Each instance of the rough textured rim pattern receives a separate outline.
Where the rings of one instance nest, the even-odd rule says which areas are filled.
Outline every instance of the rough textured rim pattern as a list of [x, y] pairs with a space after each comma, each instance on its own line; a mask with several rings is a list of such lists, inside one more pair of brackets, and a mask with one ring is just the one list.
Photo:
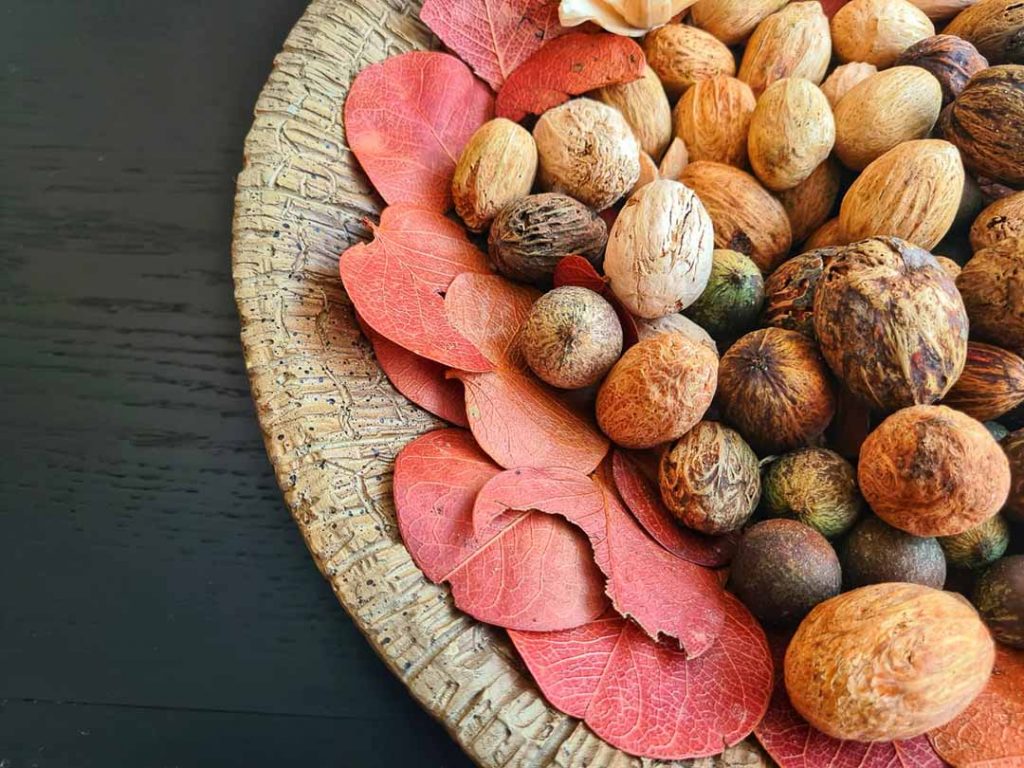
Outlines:
[[430, 584], [413, 564], [398, 535], [391, 499], [391, 464], [398, 450], [413, 437], [441, 424], [394, 392], [360, 335], [338, 277], [337, 254], [368, 233], [360, 219], [376, 216], [381, 206], [346, 147], [340, 117], [343, 101], [353, 75], [366, 65], [402, 51], [433, 47], [435, 41], [418, 20], [419, 1], [315, 0], [291, 32], [257, 101], [253, 126], [245, 142], [244, 168], [238, 177], [233, 234], [233, 274], [245, 360], [267, 450], [286, 501], [319, 568], [374, 649], [423, 706], [436, 717], [479, 765], [489, 768], [692, 766], [763, 766], [768, 763], [756, 745], [744, 741], [721, 756], [682, 764], [636, 759], [610, 747], [579, 722], [550, 709], [524, 671], [503, 634], [455, 611], [447, 589]]

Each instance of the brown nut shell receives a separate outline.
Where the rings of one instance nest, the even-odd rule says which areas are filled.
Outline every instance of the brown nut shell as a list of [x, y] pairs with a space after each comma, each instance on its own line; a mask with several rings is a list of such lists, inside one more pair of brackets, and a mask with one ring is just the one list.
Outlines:
[[653, 159], [660, 159], [672, 138], [672, 112], [667, 96], [658, 76], [650, 66], [646, 66], [642, 77], [631, 82], [607, 86], [594, 92], [594, 98], [620, 111], [633, 131], [642, 150]]
[[804, 78], [816, 84], [821, 82], [826, 74], [832, 51], [828, 20], [819, 2], [792, 2], [767, 17], [759, 24], [747, 43], [737, 77], [749, 84], [755, 95], [760, 95], [771, 83], [784, 78]]
[[828, 99], [834, 109], [842, 98], [857, 85], [878, 72], [878, 68], [874, 65], [864, 62], [851, 62], [839, 66], [828, 76], [821, 86], [822, 91]]
[[987, 61], [970, 42], [954, 35], [942, 34], [923, 39], [908, 48], [896, 59], [895, 66], [915, 66], [926, 70], [938, 80], [942, 89], [942, 106], [951, 103], [967, 84], [971, 77], [989, 66]]
[[690, 19], [693, 24], [710, 33], [727, 45], [735, 45], [747, 39], [761, 21], [787, 4], [787, 0], [699, 0], [690, 8]]
[[830, 157], [823, 162], [803, 181], [793, 188], [778, 193], [777, 197], [785, 209], [790, 222], [794, 244], [802, 243], [826, 222], [834, 209], [840, 186], [840, 168]]
[[956, 15], [966, 8], [975, 4], [979, 0], [910, 0], [914, 5], [923, 11], [931, 20], [942, 20], [949, 19]]
[[750, 122], [756, 103], [753, 93], [747, 84], [733, 77], [718, 76], [697, 82], [682, 95], [674, 110], [674, 128], [676, 136], [684, 142], [688, 152], [689, 161], [714, 161], [742, 168], [747, 165], [747, 140]]
[[844, 244], [847, 242], [842, 236], [839, 218], [838, 216], [827, 221], [823, 224], [810, 235], [804, 244], [803, 249], [806, 251], [830, 247], [836, 247]]
[[858, 61], [871, 63], [882, 69], [889, 67], [904, 50], [915, 43], [935, 34], [934, 25], [924, 12], [905, 0], [853, 0], [839, 9], [830, 22], [835, 54], [844, 62]]
[[977, 252], [963, 268], [956, 282], [969, 315], [971, 335], [1024, 356], [1024, 239], [1013, 238], [998, 241], [993, 245]]
[[783, 328], [799, 332], [811, 338], [815, 337], [813, 318], [814, 294], [825, 265], [840, 251], [835, 246], [808, 251], [783, 263], [765, 280], [765, 300], [761, 316], [761, 325]]
[[981, 342], [969, 341], [967, 352], [967, 360], [962, 374], [943, 400], [943, 404], [964, 412], [980, 421], [994, 420], [1021, 404], [1024, 400], [1024, 358], [1009, 351]]
[[1019, 522], [1024, 522], [1024, 429], [1020, 429], [1009, 434], [1002, 442], [1001, 445], [1009, 461], [1011, 476], [1011, 487], [1003, 513], [1010, 519]]
[[722, 75], [731, 76], [736, 74], [736, 64], [732, 53], [726, 45], [711, 34], [695, 27], [678, 23], [671, 23], [651, 31], [645, 38], [643, 46], [648, 65], [656, 72], [670, 98], [676, 99], [688, 88], [700, 80]]
[[1018, 0], [983, 0], [965, 9], [954, 18], [944, 30], [945, 34], [955, 35], [969, 41], [993, 64], [1013, 63], [1024, 64], [1024, 5]]
[[996, 200], [978, 214], [970, 229], [970, 240], [973, 251], [978, 251], [991, 246], [1004, 239], [1020, 238], [1024, 240], [1024, 190]]

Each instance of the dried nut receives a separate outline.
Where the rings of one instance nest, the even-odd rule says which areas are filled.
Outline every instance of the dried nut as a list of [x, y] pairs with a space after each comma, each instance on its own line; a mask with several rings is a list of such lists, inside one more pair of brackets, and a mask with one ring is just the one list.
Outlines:
[[889, 525], [871, 514], [861, 521], [844, 540], [841, 553], [844, 586], [849, 589], [880, 583], [899, 582], [919, 584], [942, 590], [946, 580], [947, 566], [942, 550], [935, 537], [916, 537]]
[[659, 174], [661, 178], [678, 181], [689, 162], [689, 156], [687, 147], [684, 141], [676, 136], [672, 141], [665, 153], [658, 168]]
[[1004, 65], [987, 69], [975, 75], [942, 116], [939, 123], [944, 137], [958, 148], [963, 156], [964, 164], [978, 174], [1011, 186], [1024, 185], [1024, 65]]
[[688, 164], [680, 180], [696, 192], [710, 215], [714, 228], [715, 248], [733, 250], [750, 256], [765, 275], [770, 273], [789, 251], [792, 237], [788, 218], [782, 205], [750, 175], [732, 166], [706, 161]]
[[974, 251], [982, 250], [1004, 239], [1017, 238], [1024, 239], [1024, 190], [997, 200], [987, 207], [978, 215], [970, 229], [970, 238], [971, 246]]
[[949, 564], [954, 567], [976, 570], [986, 567], [1004, 555], [1009, 543], [1009, 528], [1004, 518], [997, 514], [983, 522], [957, 535], [937, 538]]
[[820, 164], [805, 180], [791, 189], [780, 192], [777, 196], [785, 209], [791, 225], [793, 243], [800, 243], [804, 241], [826, 221], [833, 210], [838, 195], [840, 184], [840, 174], [838, 166], [833, 160], [829, 159]]
[[639, 145], [624, 117], [618, 110], [593, 100], [582, 98], [569, 101], [544, 113], [539, 119], [533, 131], [539, 155], [539, 182], [544, 189], [568, 194], [594, 209], [601, 210], [609, 207], [631, 189], [639, 176]]
[[840, 8], [832, 19], [831, 30], [836, 55], [844, 62], [856, 61], [872, 63], [881, 69], [891, 66], [901, 53], [916, 42], [935, 34], [934, 25], [924, 12], [905, 0], [853, 0]]
[[636, 183], [629, 193], [631, 195], [644, 186], [660, 178], [659, 170], [656, 164], [646, 152], [641, 151], [639, 156], [640, 168], [640, 174]]
[[657, 74], [647, 65], [641, 78], [628, 83], [607, 86], [594, 92], [594, 97], [603, 103], [615, 108], [622, 113], [637, 139], [642, 150], [655, 159], [659, 159], [672, 139], [672, 116], [671, 107]]
[[1024, 402], [1024, 358], [1002, 348], [971, 340], [968, 344], [967, 360], [962, 374], [943, 400], [944, 404], [961, 411], [980, 421], [996, 419]]
[[896, 60], [895, 66], [913, 66], [920, 67], [928, 71], [937, 78], [942, 88], [942, 103], [944, 107], [953, 101], [974, 75], [988, 67], [988, 62], [971, 43], [953, 35], [943, 34], [924, 39], [907, 48]]
[[686, 311], [687, 315], [716, 338], [724, 341], [737, 338], [754, 326], [764, 301], [764, 281], [760, 270], [748, 256], [734, 251], [718, 249], [713, 253], [713, 264], [706, 288]]
[[717, 344], [707, 331], [693, 321], [681, 314], [671, 314], [652, 320], [637, 318], [638, 339], [642, 340], [661, 333], [677, 332], [682, 334], [691, 340], [706, 346], [718, 356]]
[[905, 142], [893, 148], [869, 164], [846, 193], [840, 208], [840, 235], [846, 243], [878, 235], [888, 235], [905, 239], [925, 249], [933, 248], [948, 232], [957, 213], [964, 185], [964, 171], [959, 154], [954, 146], [945, 141], [926, 139]]
[[825, 265], [840, 251], [837, 247], [828, 247], [809, 251], [788, 260], [778, 267], [765, 281], [765, 302], [761, 317], [761, 323], [766, 326], [777, 327], [800, 332], [814, 339], [813, 310], [814, 294]]
[[700, 80], [721, 75], [735, 75], [735, 60], [731, 51], [715, 37], [698, 28], [676, 23], [672, 23], [652, 31], [645, 39], [643, 47], [649, 65], [659, 76], [669, 97], [674, 99], [678, 97], [689, 87]]
[[677, 312], [691, 304], [704, 290], [712, 268], [713, 236], [711, 219], [696, 194], [678, 181], [658, 180], [638, 190], [627, 202], [619, 214], [610, 232], [604, 263], [604, 270], [614, 294], [632, 314], [650, 319]]
[[975, 253], [963, 268], [956, 282], [969, 315], [971, 335], [1024, 356], [1024, 239], [1013, 238], [999, 241], [989, 247]]
[[821, 85], [821, 89], [834, 109], [840, 100], [854, 87], [878, 72], [876, 65], [861, 62], [852, 62], [838, 66]]
[[612, 368], [599, 389], [596, 402], [597, 421], [603, 432], [616, 443], [627, 448], [649, 448], [681, 437], [700, 421], [713, 399], [717, 381], [718, 359], [716, 354], [704, 344], [692, 340], [680, 333], [660, 333], [640, 341], [629, 349]]
[[756, 100], [749, 86], [735, 77], [719, 76], [700, 81], [687, 90], [677, 104], [674, 113], [674, 128], [676, 135], [684, 141], [691, 161], [709, 160], [744, 168], [747, 164], [747, 139], [751, 116], [755, 110]]
[[859, 171], [889, 150], [906, 141], [928, 137], [940, 113], [942, 101], [941, 83], [930, 72], [916, 66], [902, 66], [885, 70], [870, 77], [856, 86], [840, 100], [835, 109], [836, 141], [835, 147], [837, 156], [849, 168]]
[[956, 594], [909, 583], [875, 584], [845, 593], [816, 606], [799, 626], [786, 651], [784, 666], [785, 686], [794, 708], [814, 727], [835, 738], [860, 741], [886, 741], [916, 737], [947, 722], [965, 709], [988, 682], [995, 659], [995, 645], [984, 623], [966, 599]]
[[478, 232], [485, 229], [502, 208], [511, 202], [529, 194], [534, 182], [537, 165], [537, 149], [531, 134], [516, 123], [503, 118], [496, 118], [482, 125], [472, 136], [463, 150], [455, 169], [452, 185], [452, 193], [456, 211], [470, 230]]
[[876, 237], [845, 247], [828, 262], [816, 287], [814, 302], [814, 324], [821, 351], [835, 374], [851, 392], [883, 413], [916, 404], [930, 404], [945, 395], [962, 373], [966, 357], [968, 321], [964, 305], [954, 283], [929, 253], [897, 238]]
[[963, 413], [944, 406], [918, 405], [898, 411], [884, 420], [868, 437], [862, 446], [858, 467], [858, 480], [863, 496], [876, 514], [891, 525], [917, 536], [945, 536], [959, 534], [996, 514], [1006, 500], [1010, 487], [1010, 471], [1008, 459], [984, 425]]
[[756, 96], [774, 81], [785, 78], [804, 78], [816, 84], [821, 82], [827, 71], [832, 49], [828, 20], [819, 2], [792, 2], [766, 18], [760, 23], [747, 44], [740, 67], [738, 77], [749, 84]]
[[835, 451], [818, 447], [809, 447], [787, 453], [768, 464], [763, 479], [762, 507], [767, 516], [795, 519], [829, 539], [842, 535], [854, 525], [863, 510], [864, 503], [857, 487], [854, 467]]
[[956, 280], [961, 271], [961, 267], [958, 263], [947, 257], [936, 255], [935, 259], [951, 279]]
[[847, 242], [842, 236], [840, 225], [838, 216], [827, 221], [818, 228], [806, 241], [803, 246], [804, 250], [812, 250], [843, 245]]
[[559, 11], [560, 23], [567, 27], [576, 26], [589, 21], [615, 34], [633, 36], [640, 36], [655, 27], [668, 23], [672, 18], [686, 10], [696, 0], [561, 0]]
[[501, 273], [513, 279], [528, 282], [543, 282], [549, 280], [560, 260], [571, 253], [581, 255], [598, 265], [608, 237], [606, 223], [595, 212], [573, 198], [557, 193], [545, 193], [528, 196], [512, 203], [500, 212], [492, 224], [488, 240], [490, 256]]
[[786, 5], [787, 0], [699, 0], [691, 8], [690, 19], [693, 24], [709, 32], [727, 45], [735, 45], [746, 40], [762, 20]]
[[828, 100], [816, 85], [803, 78], [786, 78], [772, 83], [762, 94], [752, 115], [748, 139], [748, 153], [751, 164], [757, 176], [769, 190], [776, 191], [791, 189], [807, 179], [816, 168], [828, 158], [836, 139], [836, 127]]
[[932, 20], [942, 20], [949, 19], [979, 1], [977, 0], [910, 0], [914, 5], [920, 9]]
[[983, 0], [960, 12], [944, 30], [945, 34], [958, 36], [971, 42], [991, 64], [1024, 64], [1024, 5], [1018, 0]]
[[1018, 522], [1024, 522], [1024, 429], [1019, 429], [1005, 438], [1002, 443], [1003, 449], [1009, 461], [1011, 473], [1011, 489], [1003, 512], [1007, 517]]
[[[1011, 648], [1024, 649], [1024, 555], [1012, 555], [1001, 559], [988, 568], [976, 582], [972, 595], [972, 599], [996, 640]], [[1012, 663], [1006, 676], [1007, 691], [1015, 685], [1019, 694], [1020, 672], [1024, 671], [1024, 655], [1000, 648], [999, 661], [1005, 660]], [[990, 743], [998, 750], [1001, 741], [996, 740]]]

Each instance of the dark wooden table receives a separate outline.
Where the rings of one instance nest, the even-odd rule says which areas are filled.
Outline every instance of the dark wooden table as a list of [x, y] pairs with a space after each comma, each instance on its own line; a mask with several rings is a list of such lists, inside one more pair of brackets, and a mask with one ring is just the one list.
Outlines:
[[3, 438], [0, 582], [0, 767], [79, 766], [126, 768], [213, 766], [469, 766], [469, 761], [376, 659], [321, 579], [281, 501], [262, 447], [245, 378], [228, 268], [233, 187], [252, 105], [283, 39], [304, 8], [305, 0], [76, 0], [34, 0], [6, 4], [0, 14], [0, 49], [3, 55], [0, 150], [0, 362], [0, 432]]

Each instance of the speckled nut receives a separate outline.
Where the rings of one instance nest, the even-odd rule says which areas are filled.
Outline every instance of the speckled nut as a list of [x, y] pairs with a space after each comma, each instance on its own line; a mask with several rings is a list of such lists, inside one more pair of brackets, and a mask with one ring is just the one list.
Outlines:
[[978, 251], [993, 245], [1002, 240], [1016, 238], [1024, 239], [1024, 190], [999, 199], [980, 212], [970, 228], [970, 240], [973, 251]]

